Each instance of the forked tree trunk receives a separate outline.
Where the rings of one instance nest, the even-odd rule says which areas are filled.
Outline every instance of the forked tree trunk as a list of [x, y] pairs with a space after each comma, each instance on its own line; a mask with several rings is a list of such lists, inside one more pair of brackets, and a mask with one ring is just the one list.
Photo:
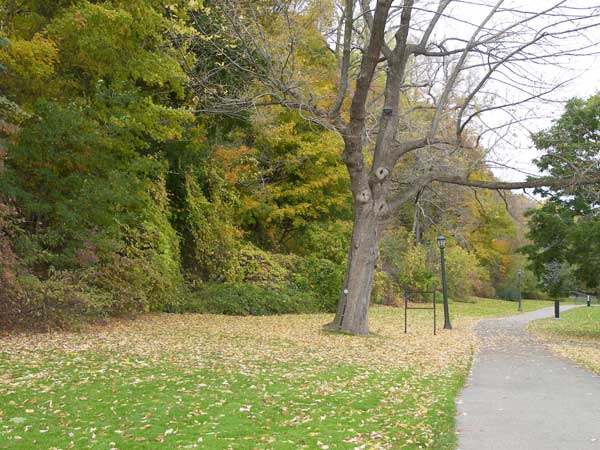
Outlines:
[[[405, 0], [399, 28], [395, 35], [397, 44], [393, 51], [384, 46], [387, 20], [392, 0], [378, 0], [373, 15], [367, 6], [364, 11], [370, 32], [368, 44], [363, 54], [350, 107], [350, 120], [342, 130], [344, 141], [344, 161], [348, 169], [354, 201], [354, 224], [345, 280], [336, 316], [331, 326], [335, 329], [356, 335], [368, 335], [368, 310], [372, 284], [378, 255], [378, 228], [380, 216], [387, 210], [386, 198], [389, 182], [387, 178], [399, 156], [396, 151], [392, 152], [399, 120], [398, 110], [400, 99], [400, 90], [408, 56], [407, 41], [413, 0]], [[366, 130], [366, 106], [372, 81], [383, 50], [386, 55], [388, 71], [386, 76], [385, 97], [371, 165], [367, 170], [363, 153]], [[345, 50], [349, 50], [350, 46], [353, 0], [346, 0], [346, 11]], [[347, 52], [344, 59], [340, 91], [342, 99], [345, 94], [350, 60]], [[339, 112], [340, 104], [333, 110]]]
[[355, 212], [351, 245], [348, 258], [348, 262], [344, 284], [335, 318], [332, 324], [333, 329], [356, 335], [367, 335], [369, 331], [368, 326], [368, 309], [371, 290], [378, 254], [378, 219], [373, 208], [373, 202], [355, 206]]

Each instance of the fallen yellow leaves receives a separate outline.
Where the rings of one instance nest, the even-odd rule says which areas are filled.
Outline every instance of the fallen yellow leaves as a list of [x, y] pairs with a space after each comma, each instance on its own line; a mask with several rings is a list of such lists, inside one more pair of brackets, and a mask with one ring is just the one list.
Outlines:
[[576, 308], [564, 314], [560, 322], [553, 319], [541, 320], [532, 323], [529, 328], [536, 338], [545, 343], [547, 347], [555, 353], [571, 360], [600, 374], [600, 324], [598, 320], [600, 316], [600, 308]]
[[600, 374], [600, 308], [579, 308], [566, 312], [560, 321], [550, 320], [543, 320], [534, 322], [530, 325], [530, 329], [536, 338], [542, 341], [554, 352], [594, 371]]
[[550, 343], [548, 345], [553, 351], [582, 365], [600, 374], [600, 343], [595, 347], [591, 347], [586, 345], [582, 345], [577, 343]]
[[[298, 448], [406, 449], [435, 448], [449, 449], [452, 444], [454, 397], [467, 372], [476, 341], [472, 329], [474, 319], [458, 319], [452, 331], [441, 330], [433, 336], [431, 312], [411, 311], [409, 334], [403, 334], [403, 309], [380, 307], [371, 309], [371, 337], [358, 337], [325, 331], [322, 326], [333, 318], [330, 314], [257, 317], [235, 317], [195, 314], [149, 314], [133, 320], [112, 318], [106, 326], [95, 326], [79, 333], [23, 334], [0, 338], [6, 377], [0, 377], [0, 392], [20, 400], [10, 405], [10, 421], [0, 432], [0, 438], [25, 439], [23, 449], [28, 450], [33, 434], [22, 434], [22, 427], [31, 425], [49, 439], [61, 438], [65, 445], [75, 439], [81, 449], [105, 441], [109, 448], [137, 448], [134, 443], [141, 442], [149, 448], [224, 448], [228, 442], [249, 442], [239, 447], [245, 449]], [[64, 424], [73, 424], [76, 438], [65, 436]]]
[[416, 370], [425, 374], [466, 363], [471, 356], [475, 343], [472, 327], [473, 320], [461, 319], [452, 331], [439, 330], [437, 336], [431, 334], [431, 317], [426, 313], [413, 313], [408, 335], [403, 333], [403, 310], [378, 306], [372, 309], [370, 321], [372, 335], [366, 338], [327, 332], [322, 327], [333, 318], [327, 314], [254, 317], [239, 317], [199, 314], [152, 314], [134, 319], [112, 319], [107, 326], [95, 326], [81, 333], [58, 332], [43, 334], [9, 336], [0, 339], [0, 345], [12, 355], [34, 352], [60, 351], [67, 352], [113, 352], [153, 359], [163, 359], [197, 368], [218, 365], [234, 365], [241, 373], [254, 371], [264, 364], [274, 363], [317, 362], [324, 365], [351, 364], [373, 368], [395, 368]]

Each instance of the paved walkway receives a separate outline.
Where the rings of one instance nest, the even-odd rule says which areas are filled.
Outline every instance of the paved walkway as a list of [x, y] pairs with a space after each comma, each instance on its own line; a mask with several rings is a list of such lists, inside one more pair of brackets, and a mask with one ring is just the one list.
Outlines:
[[[529, 321], [553, 316], [553, 307], [502, 319], [481, 321], [477, 329], [484, 341], [480, 352], [476, 355], [470, 379], [458, 400], [458, 418], [457, 425], [459, 450], [600, 450], [600, 377], [565, 360], [555, 356], [527, 335], [526, 326]], [[571, 308], [564, 306], [561, 311]]]

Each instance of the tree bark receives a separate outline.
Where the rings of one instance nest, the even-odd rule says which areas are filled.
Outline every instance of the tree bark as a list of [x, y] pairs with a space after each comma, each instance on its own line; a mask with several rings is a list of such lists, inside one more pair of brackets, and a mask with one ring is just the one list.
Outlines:
[[[393, 52], [387, 49], [385, 42], [385, 27], [392, 0], [378, 0], [372, 17], [367, 12], [371, 38], [362, 59], [350, 108], [350, 120], [344, 131], [344, 161], [349, 172], [354, 202], [354, 217], [353, 232], [345, 280], [336, 316], [332, 324], [334, 329], [357, 335], [368, 335], [368, 309], [372, 284], [378, 255], [378, 228], [381, 217], [386, 213], [390, 170], [396, 164], [391, 149], [397, 132], [400, 89], [407, 61], [407, 40], [413, 0], [405, 0], [399, 29], [395, 36], [397, 44]], [[366, 168], [362, 152], [366, 121], [366, 103], [375, 71], [382, 52], [388, 55], [388, 69], [384, 98], [384, 109], [380, 116], [379, 129], [370, 170]]]
[[374, 201], [363, 204], [355, 205], [354, 225], [344, 284], [336, 315], [332, 324], [333, 328], [348, 333], [356, 335], [368, 335], [368, 310], [371, 290], [378, 254], [378, 217], [374, 210]]

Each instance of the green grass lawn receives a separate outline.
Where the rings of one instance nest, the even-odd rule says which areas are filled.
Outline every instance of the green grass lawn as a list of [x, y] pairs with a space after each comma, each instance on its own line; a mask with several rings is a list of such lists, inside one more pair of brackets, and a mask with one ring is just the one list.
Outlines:
[[[450, 303], [451, 316], [460, 317], [473, 317], [477, 318], [492, 317], [500, 317], [514, 314], [518, 314], [518, 302], [514, 301], [509, 301], [490, 299], [484, 299], [475, 298], [467, 300], [469, 302], [463, 302], [455, 301]], [[553, 306], [553, 301], [545, 300], [535, 300], [523, 299], [522, 304], [523, 312], [527, 312], [534, 311], [541, 308]]]
[[561, 320], [549, 319], [539, 320], [531, 323], [529, 328], [534, 334], [547, 343], [555, 351], [595, 371], [600, 373], [600, 307], [596, 306], [589, 308], [585, 306], [561, 313]]
[[374, 372], [355, 365], [324, 367], [309, 364], [302, 366], [268, 365], [261, 370], [248, 373], [221, 368], [206, 370], [183, 369], [167, 365], [150, 365], [139, 359], [111, 358], [106, 355], [82, 355], [74, 359], [59, 355], [51, 355], [34, 371], [30, 365], [13, 367], [16, 386], [2, 393], [4, 414], [0, 448], [25, 449], [74, 448], [78, 449], [219, 448], [251, 449], [256, 448], [355, 448], [363, 444], [412, 448], [427, 446], [435, 448], [453, 448], [453, 398], [464, 380], [457, 374], [421, 377], [409, 371]]
[[588, 340], [600, 342], [600, 307], [581, 307], [561, 313], [561, 320], [547, 319], [534, 322], [531, 328], [545, 333], [550, 334], [556, 338]]
[[[403, 309], [374, 307], [370, 314], [372, 337], [362, 338], [324, 332], [321, 327], [332, 317], [328, 315], [296, 315], [272, 317], [230, 317], [195, 314], [180, 315], [168, 314], [147, 315], [135, 320], [113, 320], [108, 326], [91, 328], [85, 332], [10, 336], [0, 340], [0, 449], [212, 449], [411, 449], [430, 448], [438, 450], [455, 449], [455, 398], [468, 373], [475, 340], [470, 328], [476, 317], [514, 314], [516, 303], [480, 299], [473, 303], [452, 303], [455, 330], [440, 330], [435, 338], [431, 332], [431, 313], [423, 311], [411, 311], [409, 333], [403, 334]], [[527, 309], [547, 305], [543, 302], [525, 303]]]

